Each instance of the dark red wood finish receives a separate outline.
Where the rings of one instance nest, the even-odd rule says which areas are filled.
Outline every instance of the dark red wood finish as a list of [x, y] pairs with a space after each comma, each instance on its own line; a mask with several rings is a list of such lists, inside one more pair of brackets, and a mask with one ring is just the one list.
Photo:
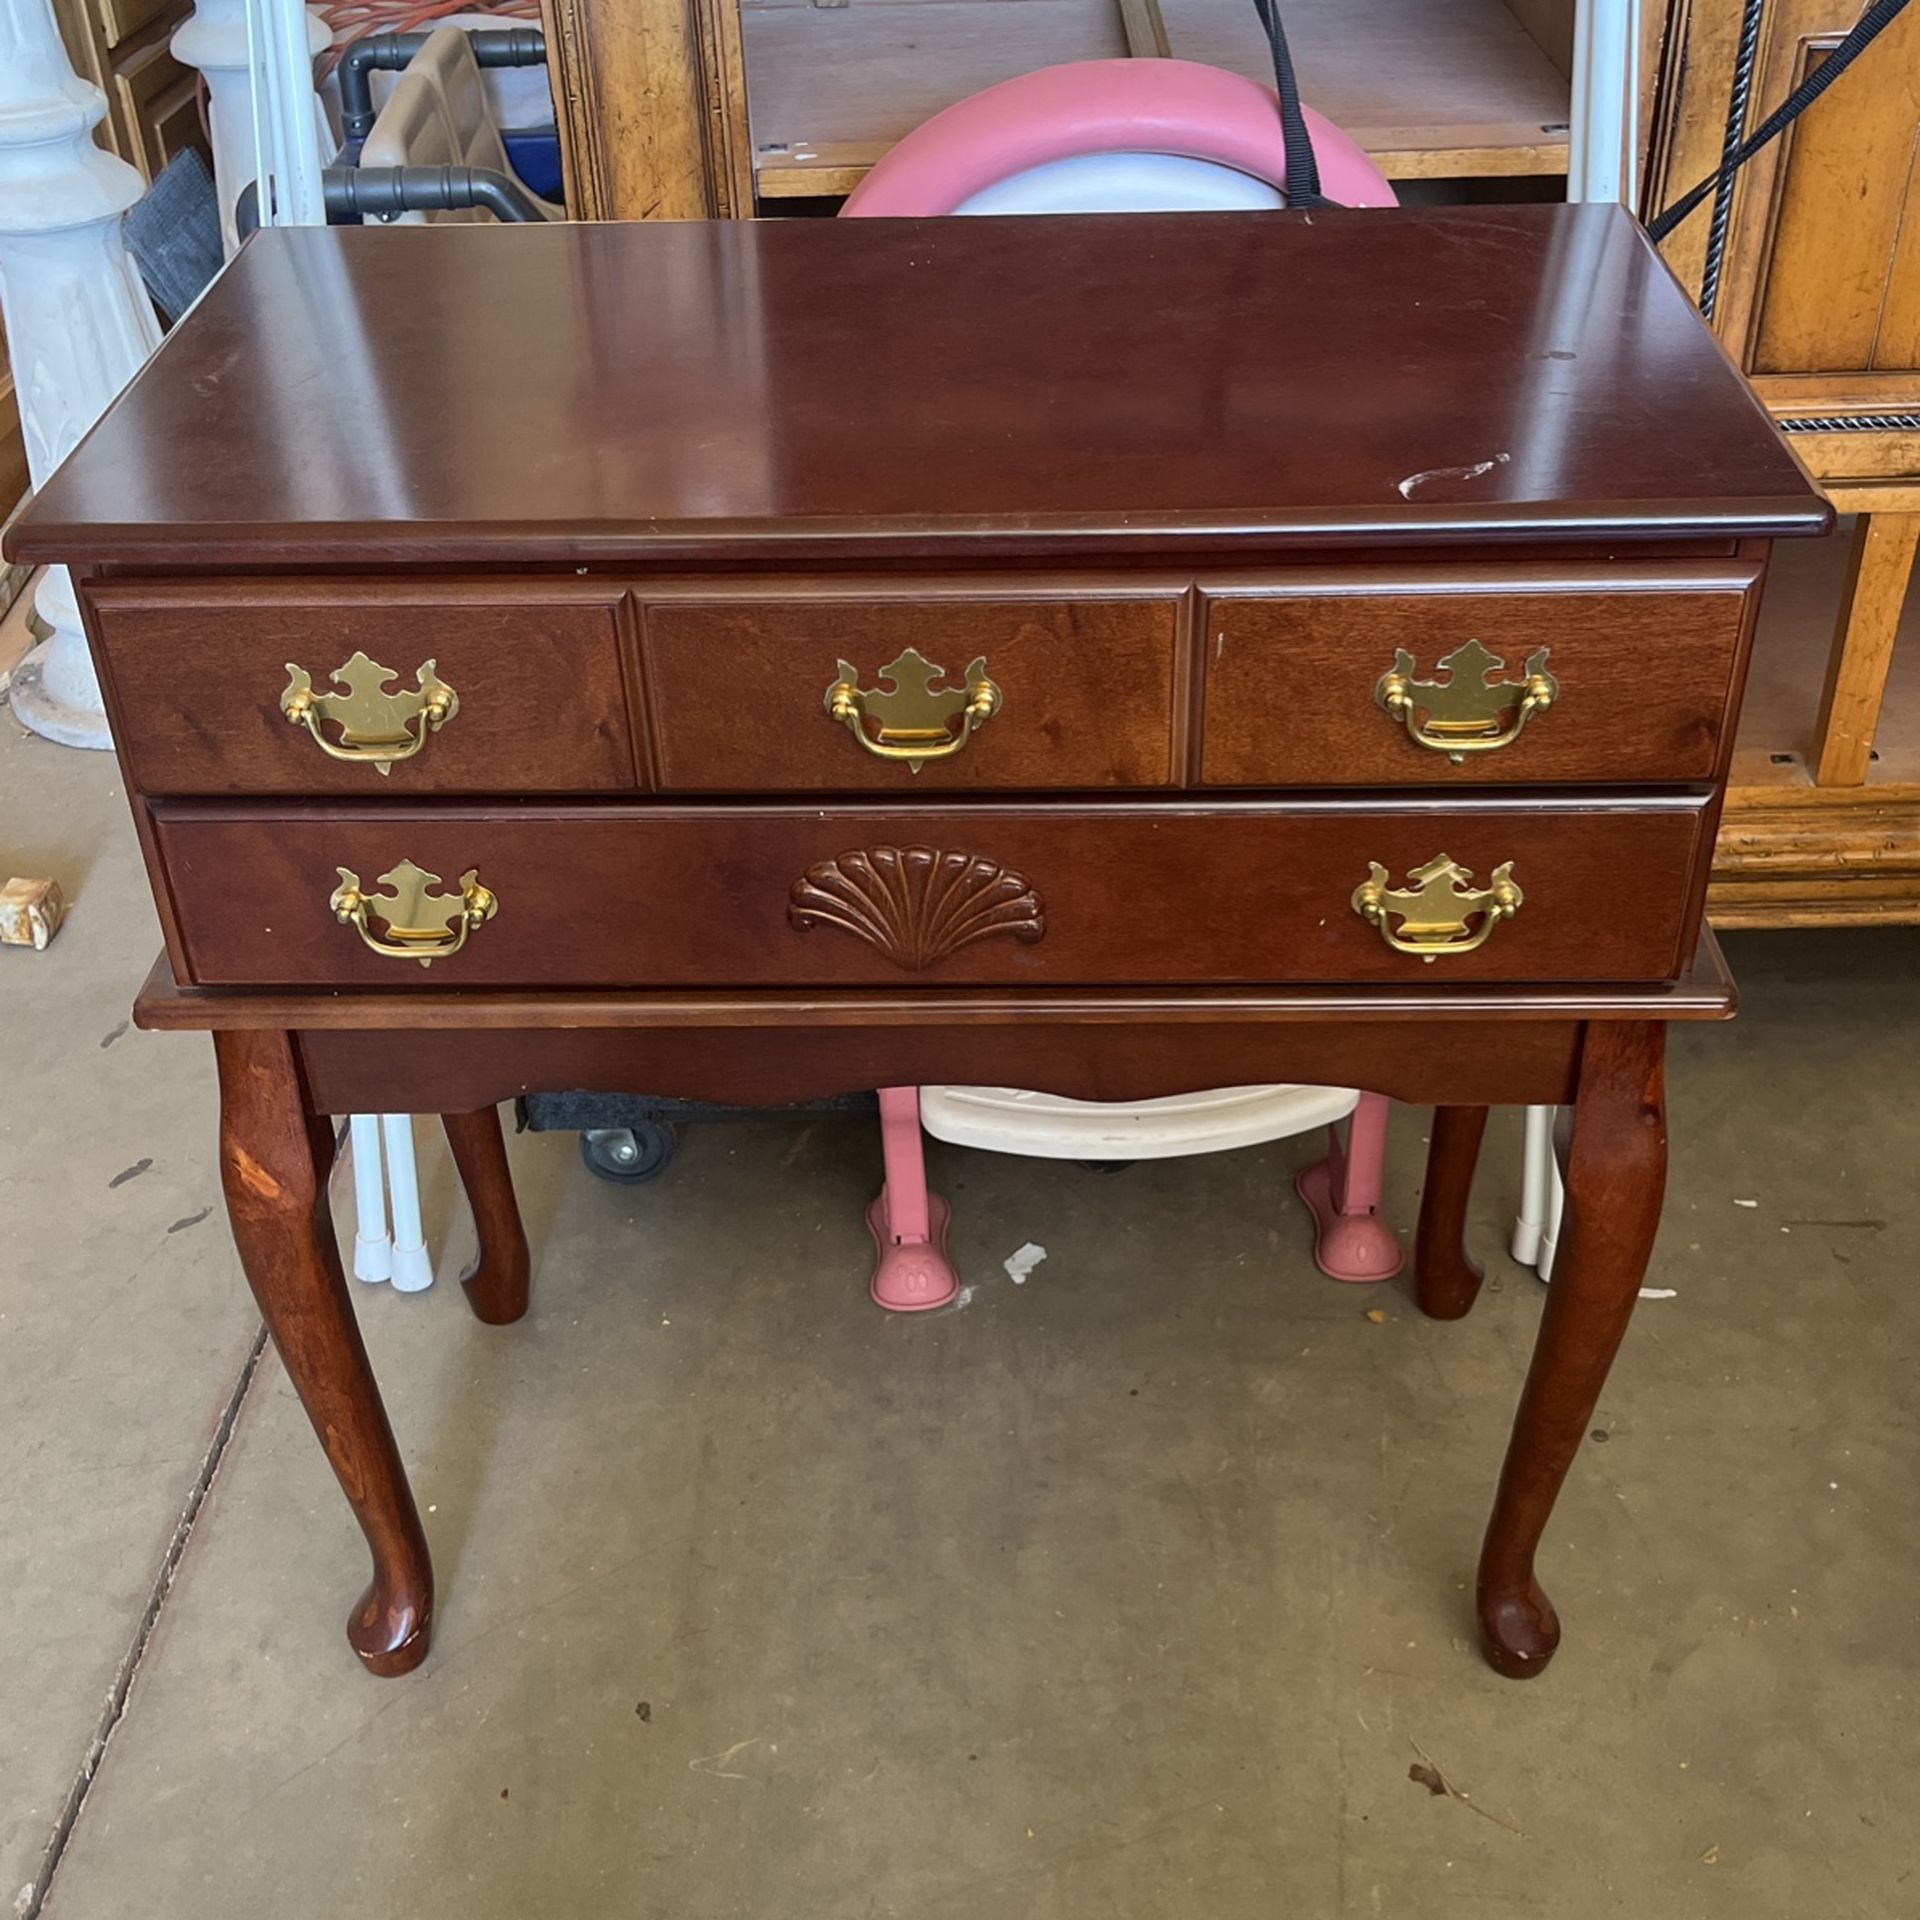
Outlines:
[[[150, 793], [406, 796], [418, 794], [629, 790], [638, 785], [621, 654], [618, 590], [570, 579], [522, 582], [268, 581], [94, 587], [88, 597], [104, 676], [111, 679], [130, 777]], [[459, 708], [414, 757], [378, 768], [333, 760], [280, 710], [289, 662], [305, 667], [319, 692], [356, 650], [394, 670], [397, 689], [413, 688], [419, 668], [430, 661], [459, 697]]]
[[[1448, 786], [1707, 781], [1715, 777], [1748, 599], [1758, 587], [1759, 569], [1747, 564], [1693, 563], [1659, 569], [1510, 567], [1379, 574], [1370, 569], [1298, 571], [1293, 578], [1230, 590], [1206, 585], [1199, 619], [1206, 665], [1200, 780], [1211, 787], [1274, 787], [1310, 781], [1339, 785]], [[1537, 648], [1560, 687], [1554, 702], [1506, 745], [1453, 758], [1419, 743], [1372, 696], [1402, 649], [1414, 659], [1416, 682], [1436, 680], [1439, 661], [1473, 639], [1504, 661], [1498, 680], [1520, 684]]]
[[230, 1220], [248, 1280], [274, 1343], [369, 1545], [374, 1578], [348, 1618], [348, 1641], [370, 1672], [387, 1677], [412, 1670], [427, 1652], [433, 1594], [431, 1565], [417, 1510], [370, 1368], [349, 1297], [327, 1202], [325, 1170], [331, 1165], [331, 1131], [310, 1126], [312, 1110], [289, 1034], [266, 1030], [228, 1030], [214, 1036], [221, 1098], [221, 1169]]
[[1465, 1244], [1465, 1226], [1472, 1179], [1487, 1119], [1487, 1107], [1440, 1104], [1436, 1106], [1417, 1230], [1415, 1264], [1416, 1295], [1421, 1309], [1430, 1317], [1449, 1320], [1461, 1317], [1472, 1307], [1483, 1279], [1482, 1269], [1472, 1261]]
[[[859, 598], [824, 582], [753, 597], [660, 599], [643, 588], [642, 658], [659, 788], [670, 793], [875, 792], [907, 798], [945, 790], [1152, 789], [1176, 782], [1176, 722], [1183, 712], [1185, 658], [1175, 655], [1187, 602], [1185, 582], [1143, 595], [1120, 577], [1092, 577], [1072, 588], [987, 596], [978, 585], [948, 582], [883, 595], [872, 583]], [[822, 709], [843, 657], [866, 689], [882, 688], [880, 671], [910, 646], [947, 671], [945, 685], [956, 685], [976, 657], [1004, 696], [1001, 708], [955, 756], [911, 765], [874, 758]]]
[[479, 1246], [476, 1264], [461, 1280], [469, 1304], [476, 1317], [491, 1325], [509, 1325], [525, 1315], [529, 1295], [530, 1252], [514, 1195], [497, 1106], [489, 1105], [470, 1112], [447, 1111], [443, 1116], [446, 1135], [473, 1213]]
[[[426, 1652], [432, 1571], [320, 1203], [333, 1111], [443, 1112], [482, 1246], [468, 1300], [494, 1323], [525, 1311], [529, 1268], [494, 1103], [568, 1086], [771, 1103], [880, 1085], [988, 1081], [1118, 1101], [1268, 1079], [1363, 1086], [1439, 1107], [1419, 1239], [1419, 1300], [1436, 1316], [1465, 1311], [1477, 1280], [1459, 1236], [1485, 1106], [1518, 1102], [1571, 1108], [1567, 1225], [1480, 1566], [1486, 1656], [1505, 1674], [1538, 1673], [1560, 1632], [1533, 1558], [1631, 1307], [1660, 1209], [1664, 1025], [1728, 1015], [1733, 991], [1699, 915], [1767, 540], [1824, 529], [1829, 513], [1630, 219], [1614, 208], [1532, 208], [1202, 217], [265, 231], [249, 245], [13, 529], [12, 554], [74, 564], [169, 951], [136, 1017], [215, 1033], [228, 1201], [249, 1282], [374, 1554], [374, 1580], [348, 1631], [372, 1671], [403, 1672]], [[1475, 635], [1518, 670], [1546, 642], [1563, 698], [1495, 756], [1457, 766], [1412, 744], [1371, 695], [1402, 646], [1420, 674]], [[405, 677], [432, 656], [463, 709], [391, 775], [329, 762], [277, 712], [287, 659], [324, 674], [357, 645]], [[1006, 702], [959, 756], [916, 774], [872, 760], [820, 706], [841, 657], [867, 684], [908, 643], [957, 676], [980, 654]], [[1375, 859], [1396, 883], [1443, 851], [1485, 877], [1509, 859], [1527, 900], [1478, 952], [1393, 954], [1348, 904]], [[500, 911], [432, 970], [372, 956], [326, 906], [341, 865], [370, 885], [405, 856], [451, 880], [477, 866]]]
[[[195, 984], [223, 986], [520, 987], [1387, 982], [1431, 974], [1450, 981], [1652, 981], [1673, 976], [1694, 930], [1686, 905], [1694, 864], [1705, 856], [1699, 799], [1490, 799], [1444, 806], [1419, 798], [1383, 802], [989, 805], [950, 807], [521, 808], [245, 810], [169, 804], [156, 809], [158, 837]], [[1526, 901], [1479, 949], [1428, 961], [1391, 949], [1350, 903], [1377, 860], [1402, 887], [1410, 870], [1444, 852], [1485, 883], [1509, 861]], [[499, 911], [456, 955], [428, 966], [372, 954], [327, 905], [344, 865], [368, 887], [405, 857], [450, 882], [470, 869], [499, 897]], [[956, 946], [972, 925], [954, 904], [981, 869], [1012, 878], [1034, 904], [1029, 920]], [[914, 891], [875, 872], [885, 850], [915, 847], [964, 857], [967, 865]], [[796, 909], [795, 891], [811, 873], [847, 896], [861, 930]]]
[[935, 558], [1239, 550], [1250, 562], [1300, 544], [1406, 551], [1466, 540], [1589, 539], [1608, 549], [1653, 537], [1819, 532], [1831, 516], [1636, 225], [1616, 207], [1433, 210], [957, 220], [262, 230], [242, 271], [225, 274], [13, 531], [17, 557], [154, 566], [598, 564], [624, 559], [809, 564], [825, 559], [926, 565]]

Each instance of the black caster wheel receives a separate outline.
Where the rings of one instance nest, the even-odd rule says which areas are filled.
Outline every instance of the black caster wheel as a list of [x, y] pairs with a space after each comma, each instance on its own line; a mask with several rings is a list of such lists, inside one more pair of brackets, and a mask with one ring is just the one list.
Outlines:
[[1093, 1173], [1105, 1175], [1119, 1174], [1130, 1170], [1135, 1163], [1131, 1161], [1117, 1161], [1083, 1160], [1078, 1163], [1083, 1170]]
[[669, 1166], [677, 1139], [671, 1123], [649, 1119], [629, 1128], [592, 1129], [582, 1131], [578, 1139], [583, 1162], [596, 1177], [619, 1184], [641, 1184], [657, 1178]]

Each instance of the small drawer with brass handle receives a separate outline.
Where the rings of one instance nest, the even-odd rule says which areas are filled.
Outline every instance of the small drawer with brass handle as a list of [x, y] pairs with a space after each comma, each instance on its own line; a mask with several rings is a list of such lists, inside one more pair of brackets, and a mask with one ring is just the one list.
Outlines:
[[1202, 603], [1203, 697], [1200, 781], [1210, 787], [1652, 784], [1704, 783], [1717, 777], [1727, 743], [1727, 716], [1758, 575], [1748, 562], [1697, 562], [1613, 569], [1540, 563], [1411, 571], [1303, 568], [1209, 588]]
[[649, 590], [643, 603], [641, 650], [658, 783], [664, 791], [721, 793], [878, 792], [918, 796], [953, 790], [1151, 789], [1173, 783], [1178, 594], [1162, 589], [1091, 583], [1072, 593], [996, 590], [994, 583], [869, 590], [856, 598], [781, 581], [758, 595], [741, 586]]
[[1486, 888], [1473, 887], [1473, 873], [1443, 853], [1411, 871], [1407, 887], [1390, 887], [1387, 867], [1371, 861], [1369, 878], [1354, 890], [1350, 903], [1356, 914], [1377, 928], [1386, 944], [1395, 951], [1432, 962], [1445, 955], [1463, 955], [1479, 949], [1503, 920], [1511, 919], [1524, 902], [1524, 895], [1513, 879], [1511, 860], [1495, 867]]
[[523, 794], [634, 790], [638, 781], [620, 649], [619, 590], [593, 581], [530, 579], [404, 585], [347, 580], [218, 584], [96, 582], [83, 590], [119, 747], [135, 784], [149, 793], [223, 795]]
[[345, 867], [336, 868], [339, 882], [329, 897], [328, 906], [340, 923], [353, 927], [368, 950], [385, 958], [415, 961], [424, 968], [463, 949], [471, 932], [495, 916], [498, 905], [495, 895], [478, 881], [477, 868], [461, 874], [456, 893], [442, 893], [440, 877], [403, 858], [395, 868], [380, 875], [375, 885], [387, 891], [368, 894], [356, 873]]

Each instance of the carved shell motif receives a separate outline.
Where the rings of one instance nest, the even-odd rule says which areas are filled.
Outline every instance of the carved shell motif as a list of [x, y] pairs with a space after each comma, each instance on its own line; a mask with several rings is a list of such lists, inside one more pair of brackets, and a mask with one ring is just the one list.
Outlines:
[[981, 940], [1005, 934], [1030, 945], [1045, 935], [1045, 908], [1022, 874], [967, 852], [917, 847], [878, 846], [846, 852], [810, 867], [792, 887], [787, 917], [797, 931], [831, 926], [863, 940], [905, 970], [922, 970]]

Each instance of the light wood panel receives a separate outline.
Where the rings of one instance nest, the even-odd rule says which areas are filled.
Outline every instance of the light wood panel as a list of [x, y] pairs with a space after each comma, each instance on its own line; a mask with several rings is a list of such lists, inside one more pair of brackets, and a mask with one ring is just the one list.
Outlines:
[[13, 377], [6, 364], [4, 336], [0, 336], [0, 522], [4, 521], [29, 485], [24, 439]]
[[752, 209], [741, 64], [731, 0], [541, 0], [571, 214], [582, 219], [692, 219], [749, 215]]
[[845, 191], [840, 179], [860, 176], [902, 137], [943, 108], [979, 90], [1037, 68], [1070, 61], [1126, 57], [1129, 50], [1125, 23], [1117, 0], [855, 0], [844, 6], [818, 7], [801, 0], [750, 0], [740, 8], [755, 164], [763, 193], [777, 197]]
[[[1559, 173], [1567, 170], [1568, 76], [1528, 29], [1531, 24], [1561, 44], [1560, 0], [1513, 7], [1495, 0], [1287, 0], [1283, 13], [1304, 99], [1358, 139], [1390, 178]], [[1271, 84], [1271, 55], [1250, 0], [1159, 0], [1174, 56], [1222, 66]]]

